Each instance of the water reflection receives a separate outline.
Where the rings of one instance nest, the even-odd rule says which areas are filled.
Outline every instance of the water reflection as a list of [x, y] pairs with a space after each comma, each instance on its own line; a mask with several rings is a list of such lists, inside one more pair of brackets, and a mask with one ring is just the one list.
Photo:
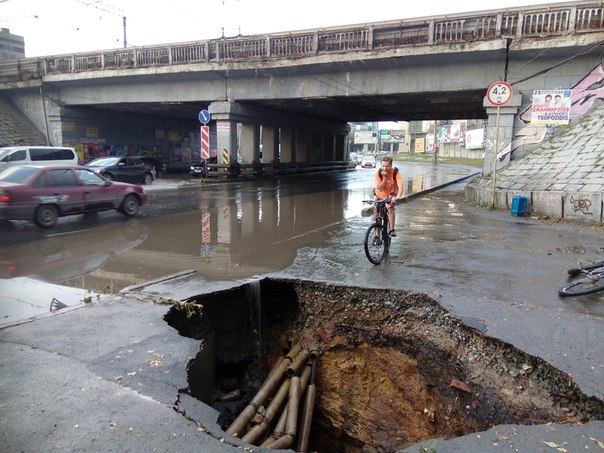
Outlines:
[[[341, 229], [345, 220], [361, 216], [362, 200], [372, 197], [373, 171], [358, 171], [349, 174], [327, 175], [313, 175], [298, 179], [255, 181], [203, 186], [202, 190], [186, 192], [186, 196], [196, 196], [198, 209], [168, 216], [142, 219], [50, 238], [37, 242], [18, 246], [1, 251], [2, 279], [25, 275], [34, 275], [46, 281], [96, 291], [108, 290], [114, 293], [125, 287], [191, 269], [209, 280], [227, 280], [244, 278], [284, 269], [292, 264], [299, 248], [318, 247], [328, 243], [329, 235]], [[430, 166], [398, 165], [405, 178], [406, 193], [418, 192], [459, 177], [459, 170], [438, 171]]]
[[0, 256], [0, 278], [4, 279], [27, 276], [54, 283], [61, 283], [72, 278], [91, 272], [100, 267], [110, 259], [115, 254], [141, 244], [146, 238], [145, 226], [138, 219], [132, 219], [126, 222], [117, 224], [107, 227], [82, 230], [73, 233], [46, 237], [40, 241], [32, 242], [2, 249]]

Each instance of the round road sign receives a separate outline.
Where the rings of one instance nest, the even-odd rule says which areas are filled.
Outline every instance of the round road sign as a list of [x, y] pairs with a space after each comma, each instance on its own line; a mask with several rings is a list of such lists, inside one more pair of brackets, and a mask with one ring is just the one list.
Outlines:
[[494, 105], [499, 106], [506, 104], [511, 99], [512, 95], [512, 88], [507, 82], [499, 81], [492, 84], [488, 89], [487, 93], [487, 97], [490, 103]]
[[198, 118], [201, 123], [205, 125], [206, 124], [211, 120], [211, 114], [207, 111], [209, 110], [201, 110], [199, 113]]

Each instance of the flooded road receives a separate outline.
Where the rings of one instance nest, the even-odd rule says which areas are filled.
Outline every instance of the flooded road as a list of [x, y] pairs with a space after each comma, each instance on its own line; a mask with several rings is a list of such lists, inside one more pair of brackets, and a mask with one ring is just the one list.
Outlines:
[[[362, 216], [363, 200], [371, 197], [374, 171], [370, 169], [358, 169], [353, 172], [250, 181], [204, 184], [184, 178], [171, 185], [160, 180], [148, 187], [149, 201], [136, 218], [126, 219], [114, 212], [64, 218], [54, 229], [42, 230], [24, 222], [13, 225], [3, 232], [0, 253], [0, 283], [6, 290], [11, 279], [16, 279], [11, 286], [13, 293], [23, 286], [22, 277], [102, 293], [114, 293], [128, 286], [139, 284], [178, 272], [193, 270], [208, 280], [234, 280], [284, 269], [292, 264], [299, 248], [322, 246], [330, 236], [346, 228], [346, 220]], [[420, 164], [399, 165], [405, 178], [406, 194], [422, 191], [463, 177], [478, 170]]]

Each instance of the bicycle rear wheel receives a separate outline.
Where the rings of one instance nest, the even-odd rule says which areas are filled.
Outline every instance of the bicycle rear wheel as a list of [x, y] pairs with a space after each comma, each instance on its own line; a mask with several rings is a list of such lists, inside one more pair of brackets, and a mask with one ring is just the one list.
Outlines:
[[576, 280], [560, 288], [558, 292], [560, 296], [565, 297], [584, 295], [598, 292], [604, 290], [604, 273], [595, 273], [584, 278]]
[[377, 265], [381, 263], [385, 257], [388, 251], [388, 243], [389, 237], [385, 240], [382, 234], [378, 234], [378, 230], [383, 228], [380, 224], [374, 223], [368, 228], [365, 236], [364, 247], [367, 258], [372, 263]]

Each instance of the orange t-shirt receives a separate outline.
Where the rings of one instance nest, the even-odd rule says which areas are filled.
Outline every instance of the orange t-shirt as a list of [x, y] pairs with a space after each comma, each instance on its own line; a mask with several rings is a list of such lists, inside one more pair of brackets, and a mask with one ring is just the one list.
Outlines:
[[392, 167], [389, 172], [387, 176], [385, 176], [386, 180], [386, 185], [380, 190], [376, 188], [382, 181], [380, 174], [381, 168], [375, 172], [374, 181], [375, 193], [380, 199], [388, 196], [389, 195], [397, 195], [399, 187], [402, 187], [403, 181], [402, 175], [400, 169], [397, 173], [395, 181], [393, 175], [394, 171], [394, 167]]

